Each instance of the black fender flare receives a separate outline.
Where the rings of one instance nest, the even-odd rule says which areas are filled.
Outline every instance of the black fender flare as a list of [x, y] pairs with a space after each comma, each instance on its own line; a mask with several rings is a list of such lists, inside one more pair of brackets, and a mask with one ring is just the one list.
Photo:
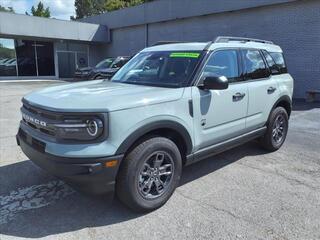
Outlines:
[[168, 129], [177, 132], [183, 139], [186, 145], [187, 154], [191, 153], [193, 147], [191, 137], [189, 133], [185, 127], [181, 124], [177, 122], [170, 120], [160, 120], [162, 121], [157, 121], [149, 123], [139, 128], [129, 135], [121, 144], [118, 148], [115, 154], [117, 155], [120, 154], [125, 154], [132, 145], [139, 139], [150, 132], [155, 130], [162, 129]]
[[288, 117], [290, 117], [292, 109], [292, 102], [291, 98], [287, 95], [284, 95], [280, 97], [274, 104], [269, 114], [268, 121], [269, 121], [270, 116], [272, 112], [276, 107], [279, 103], [283, 101], [288, 103], [290, 107], [290, 109], [288, 113]]
[[290, 112], [287, 114], [289, 115], [291, 114], [292, 106], [292, 102], [291, 98], [287, 95], [283, 95], [285, 96], [281, 96], [276, 102], [273, 106], [273, 110], [281, 101], [284, 101], [288, 103], [290, 107]]
[[103, 76], [99, 73], [96, 73], [91, 79], [96, 80], [100, 78], [97, 78]]

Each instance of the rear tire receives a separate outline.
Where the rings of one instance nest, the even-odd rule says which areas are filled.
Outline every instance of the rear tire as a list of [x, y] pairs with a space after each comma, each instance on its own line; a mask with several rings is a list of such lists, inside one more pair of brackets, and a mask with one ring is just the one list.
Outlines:
[[275, 151], [279, 149], [283, 144], [286, 138], [288, 130], [288, 114], [286, 110], [282, 107], [277, 107], [272, 111], [267, 124], [267, 130], [265, 134], [261, 139], [261, 144], [266, 150], [271, 151]]
[[153, 137], [142, 142], [129, 152], [122, 163], [117, 177], [116, 188], [116, 193], [120, 201], [133, 210], [140, 212], [147, 212], [158, 208], [165, 204], [171, 196], [179, 183], [182, 169], [182, 161], [180, 151], [174, 142], [169, 139], [162, 137]]

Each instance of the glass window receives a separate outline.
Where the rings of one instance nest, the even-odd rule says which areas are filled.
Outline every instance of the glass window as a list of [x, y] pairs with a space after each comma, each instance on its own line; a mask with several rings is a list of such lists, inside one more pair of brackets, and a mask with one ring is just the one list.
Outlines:
[[0, 77], [3, 76], [15, 76], [17, 75], [16, 66], [16, 57], [14, 44], [14, 40], [12, 39], [8, 39], [0, 38]]
[[54, 62], [54, 58], [53, 43], [47, 42], [35, 42], [37, 58], [38, 74], [40, 76], [54, 76], [55, 74]]
[[110, 67], [110, 66], [115, 59], [113, 58], [110, 58], [103, 60], [96, 65], [95, 67], [98, 68], [106, 68]]
[[199, 60], [200, 56], [200, 52], [188, 52], [157, 51], [153, 52], [142, 52], [138, 54], [133, 58], [116, 73], [112, 79], [112, 81], [125, 83], [157, 86], [164, 87], [180, 87], [187, 83]]
[[287, 69], [285, 61], [282, 53], [272, 52], [270, 52], [270, 54], [280, 69], [281, 74], [282, 73], [286, 73], [288, 72]]
[[271, 55], [265, 50], [262, 51], [265, 58], [267, 62], [267, 64], [269, 68], [270, 69], [272, 74], [278, 74], [280, 73], [280, 69], [273, 59]]
[[35, 51], [35, 46], [34, 41], [22, 40], [16, 40], [15, 42], [16, 48], [18, 71], [18, 75], [21, 76], [37, 76], [36, 64]]
[[61, 78], [70, 78], [73, 76], [76, 69], [75, 53], [73, 52], [58, 52], [58, 58], [59, 76]]
[[128, 59], [127, 59], [120, 57], [118, 58], [116, 58], [112, 64], [111, 63], [110, 68], [121, 68], [127, 61], [128, 63]]
[[76, 57], [77, 55], [77, 66], [75, 67], [79, 68], [83, 68], [88, 66], [87, 57], [87, 53], [77, 52]]
[[245, 73], [245, 77], [247, 80], [254, 79], [267, 78], [270, 74], [268, 69], [267, 69], [259, 50], [243, 50], [242, 52], [244, 61]]
[[209, 73], [216, 74], [214, 75], [220, 76], [224, 76], [228, 78], [229, 82], [235, 81], [239, 79], [239, 72], [237, 54], [237, 50], [223, 50], [215, 52], [210, 56], [210, 57], [205, 67], [203, 72], [204, 74]]

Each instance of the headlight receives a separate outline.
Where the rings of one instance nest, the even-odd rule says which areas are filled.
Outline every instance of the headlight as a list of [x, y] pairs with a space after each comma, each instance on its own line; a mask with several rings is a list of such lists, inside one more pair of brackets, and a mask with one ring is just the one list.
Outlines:
[[93, 137], [96, 137], [98, 135], [99, 129], [100, 121], [95, 119], [90, 119], [92, 120], [87, 120], [87, 128], [86, 128], [89, 135]]
[[65, 118], [64, 123], [58, 124], [54, 124], [56, 134], [57, 138], [69, 140], [93, 140], [98, 138], [102, 135], [104, 130], [104, 126], [103, 122], [100, 118], [96, 117], [87, 117], [89, 118], [75, 119], [66, 119]]

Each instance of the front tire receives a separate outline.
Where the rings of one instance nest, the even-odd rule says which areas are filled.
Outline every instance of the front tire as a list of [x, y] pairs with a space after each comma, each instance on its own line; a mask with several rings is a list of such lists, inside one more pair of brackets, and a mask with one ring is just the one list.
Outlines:
[[282, 107], [276, 107], [271, 113], [267, 126], [267, 131], [263, 137], [262, 136], [261, 142], [262, 146], [269, 151], [275, 151], [279, 149], [283, 144], [286, 138], [288, 130], [288, 114], [286, 110]]
[[180, 151], [174, 142], [169, 139], [162, 137], [154, 137], [144, 141], [138, 145], [125, 157], [124, 161], [121, 165], [117, 179], [116, 186], [116, 193], [120, 201], [133, 210], [140, 212], [150, 211], [158, 208], [165, 204], [171, 196], [179, 183], [182, 169], [182, 161]]

